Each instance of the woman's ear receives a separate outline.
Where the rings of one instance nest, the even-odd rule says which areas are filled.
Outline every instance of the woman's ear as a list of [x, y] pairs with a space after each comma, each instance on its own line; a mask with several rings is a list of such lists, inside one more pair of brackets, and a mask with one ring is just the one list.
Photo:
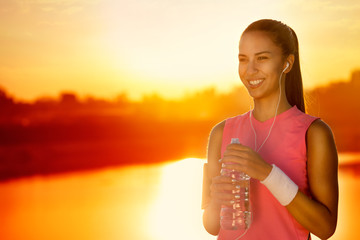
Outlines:
[[[295, 59], [294, 54], [289, 54], [284, 64], [284, 73], [287, 73], [291, 71], [289, 70], [291, 70]], [[288, 67], [287, 65], [288, 63]]]

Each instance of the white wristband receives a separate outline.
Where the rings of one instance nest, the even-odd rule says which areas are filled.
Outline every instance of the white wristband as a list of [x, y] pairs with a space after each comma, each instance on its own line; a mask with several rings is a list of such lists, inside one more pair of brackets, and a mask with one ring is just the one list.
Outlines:
[[277, 200], [284, 206], [288, 205], [295, 197], [298, 191], [298, 186], [280, 169], [273, 164], [272, 165], [273, 167], [270, 173], [261, 183], [265, 185]]

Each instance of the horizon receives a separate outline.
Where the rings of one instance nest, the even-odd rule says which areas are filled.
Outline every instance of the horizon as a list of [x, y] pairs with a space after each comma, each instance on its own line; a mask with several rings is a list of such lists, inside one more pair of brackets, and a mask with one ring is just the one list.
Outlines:
[[[56, 93], [51, 95], [47, 94], [39, 95], [29, 99], [17, 96], [12, 94], [10, 90], [0, 84], [0, 91], [3, 90], [7, 97], [12, 98], [15, 102], [34, 103], [39, 100], [47, 99], [56, 100], [60, 99], [64, 94], [73, 94], [79, 102], [90, 100], [88, 99], [103, 100], [111, 102], [115, 101], [120, 98], [126, 99], [129, 102], [143, 102], [145, 99], [154, 98], [160, 99], [166, 101], [181, 101], [187, 98], [195, 95], [201, 93], [211, 90], [215, 91], [215, 94], [220, 95], [225, 95], [229, 94], [238, 88], [244, 88], [243, 84], [235, 84], [231, 87], [225, 91], [220, 89], [213, 85], [209, 85], [198, 89], [184, 90], [182, 94], [178, 96], [172, 97], [167, 97], [160, 92], [153, 91], [155, 92], [144, 93], [136, 98], [132, 98], [128, 92], [124, 91], [120, 91], [112, 96], [105, 96], [94, 94], [81, 94], [75, 90], [67, 89], [60, 90]], [[323, 84], [316, 85], [311, 87], [304, 86], [304, 91], [312, 91], [319, 88], [325, 88], [330, 86], [334, 84], [343, 83], [351, 83], [352, 79], [351, 77], [354, 72], [360, 72], [360, 68], [357, 68], [350, 72], [350, 77], [346, 79], [339, 79], [327, 82]]]

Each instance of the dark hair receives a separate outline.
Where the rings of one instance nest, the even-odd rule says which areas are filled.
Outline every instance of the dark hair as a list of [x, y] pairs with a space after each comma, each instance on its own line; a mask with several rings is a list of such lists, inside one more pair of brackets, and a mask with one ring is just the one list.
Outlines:
[[269, 36], [277, 46], [279, 46], [282, 50], [283, 56], [286, 58], [288, 55], [293, 54], [295, 58], [292, 68], [290, 72], [286, 74], [285, 88], [287, 100], [291, 106], [296, 105], [298, 109], [305, 113], [305, 103], [304, 99], [302, 79], [300, 67], [299, 56], [298, 40], [294, 30], [289, 27], [285, 24], [279, 21], [268, 19], [262, 19], [252, 23], [245, 29], [243, 33], [254, 31], [263, 31], [269, 34]]

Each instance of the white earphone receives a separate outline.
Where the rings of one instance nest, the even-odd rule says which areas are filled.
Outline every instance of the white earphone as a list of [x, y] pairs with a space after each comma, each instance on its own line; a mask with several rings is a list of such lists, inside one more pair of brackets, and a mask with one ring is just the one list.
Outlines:
[[289, 62], [287, 62], [286, 66], [282, 72], [284, 72], [289, 66]]

